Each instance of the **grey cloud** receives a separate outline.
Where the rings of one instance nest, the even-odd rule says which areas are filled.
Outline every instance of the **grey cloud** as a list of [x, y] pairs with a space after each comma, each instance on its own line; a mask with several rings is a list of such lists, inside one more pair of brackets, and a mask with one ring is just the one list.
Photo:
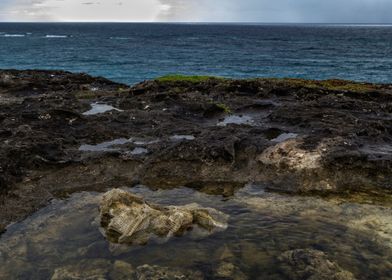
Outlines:
[[163, 9], [159, 17], [160, 20], [180, 20], [181, 18], [185, 18], [189, 16], [189, 15], [192, 10], [192, 6], [196, 6], [197, 5], [197, 1], [177, 0], [160, 0], [160, 1], [163, 6], [163, 7], [167, 7], [167, 9]]
[[0, 0], [0, 20], [5, 19], [40, 20], [73, 19], [116, 20], [116, 19], [129, 21], [136, 20], [179, 21], [201, 21], [218, 22], [222, 21], [259, 22], [304, 22], [337, 23], [392, 23], [392, 0]]
[[12, 5], [9, 5], [10, 9], [5, 9], [4, 12], [3, 17], [7, 19], [9, 18], [13, 19], [14, 18], [18, 20], [35, 21], [52, 21], [53, 19], [51, 12], [58, 7], [51, 5], [47, 5], [47, 0], [16, 0], [12, 2]]
[[193, 17], [205, 21], [245, 21], [268, 22], [330, 22], [353, 23], [388, 23], [392, 22], [392, 0], [330, 0], [326, 1], [308, 0], [216, 0], [212, 1], [202, 0], [160, 0], [161, 3], [173, 7], [167, 11], [162, 13], [159, 18], [161, 20], [185, 20]]
[[101, 5], [101, 2], [83, 2], [79, 3], [82, 5]]

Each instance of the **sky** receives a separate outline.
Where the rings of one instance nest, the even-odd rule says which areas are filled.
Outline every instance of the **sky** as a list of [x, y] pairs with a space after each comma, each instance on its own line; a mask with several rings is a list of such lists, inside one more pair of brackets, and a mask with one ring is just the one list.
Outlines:
[[0, 21], [97, 21], [120, 22], [159, 22], [163, 21], [186, 22], [234, 22], [297, 23], [392, 23], [392, 0], [0, 0]]

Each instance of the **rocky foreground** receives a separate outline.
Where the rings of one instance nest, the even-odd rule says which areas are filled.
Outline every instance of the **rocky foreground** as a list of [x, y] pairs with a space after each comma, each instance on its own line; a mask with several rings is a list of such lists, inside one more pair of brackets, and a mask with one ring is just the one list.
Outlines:
[[147, 81], [131, 87], [87, 75], [56, 71], [11, 71], [0, 71], [0, 231], [12, 222], [19, 220], [45, 205], [53, 198], [84, 190], [103, 191], [113, 187], [130, 186], [138, 183], [154, 188], [187, 186], [204, 192], [229, 196], [249, 182], [264, 184], [269, 190], [316, 195], [358, 193], [391, 203], [392, 178], [392, 85], [376, 85], [334, 80], [326, 81], [313, 81], [286, 79], [231, 80], [203, 77], [167, 77], [152, 81]]

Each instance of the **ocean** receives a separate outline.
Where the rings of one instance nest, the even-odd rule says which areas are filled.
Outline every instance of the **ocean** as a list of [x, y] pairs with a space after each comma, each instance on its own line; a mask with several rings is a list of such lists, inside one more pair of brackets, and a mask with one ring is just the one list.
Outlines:
[[25, 69], [59, 69], [77, 72], [85, 72], [92, 75], [103, 76], [116, 81], [131, 84], [168, 74], [211, 75], [236, 78], [271, 77], [285, 77], [319, 79], [336, 78], [379, 83], [392, 83], [392, 26], [386, 25], [312, 25], [308, 24], [288, 25], [244, 24], [182, 24], [104, 23], [0, 23], [0, 68]]

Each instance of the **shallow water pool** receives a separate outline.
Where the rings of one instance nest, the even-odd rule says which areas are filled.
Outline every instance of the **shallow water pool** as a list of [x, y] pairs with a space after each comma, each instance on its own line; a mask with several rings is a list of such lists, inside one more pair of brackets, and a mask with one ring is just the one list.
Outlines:
[[[390, 207], [350, 202], [327, 200], [313, 197], [291, 196], [266, 192], [261, 186], [249, 185], [230, 198], [205, 194], [186, 188], [153, 191], [141, 185], [128, 190], [143, 196], [149, 201], [162, 204], [179, 205], [195, 202], [206, 207], [213, 207], [230, 215], [228, 230], [203, 238], [195, 238], [190, 234], [174, 238], [163, 244], [150, 243], [145, 246], [132, 247], [112, 244], [106, 241], [100, 231], [98, 215], [98, 207], [102, 194], [93, 192], [76, 193], [64, 200], [56, 200], [24, 221], [10, 226], [0, 239], [0, 279], [51, 279], [55, 273], [70, 267], [75, 270], [84, 269], [81, 263], [88, 262], [90, 266], [96, 263], [105, 279], [109, 279], [115, 263], [122, 261], [137, 267], [145, 264], [184, 270], [197, 271], [206, 279], [299, 279], [296, 275], [296, 267], [286, 263], [281, 259], [285, 252], [298, 249], [313, 250], [322, 252], [342, 269], [351, 273], [358, 279], [392, 279], [392, 212]], [[233, 278], [218, 278], [222, 269], [228, 262], [233, 273]]]

